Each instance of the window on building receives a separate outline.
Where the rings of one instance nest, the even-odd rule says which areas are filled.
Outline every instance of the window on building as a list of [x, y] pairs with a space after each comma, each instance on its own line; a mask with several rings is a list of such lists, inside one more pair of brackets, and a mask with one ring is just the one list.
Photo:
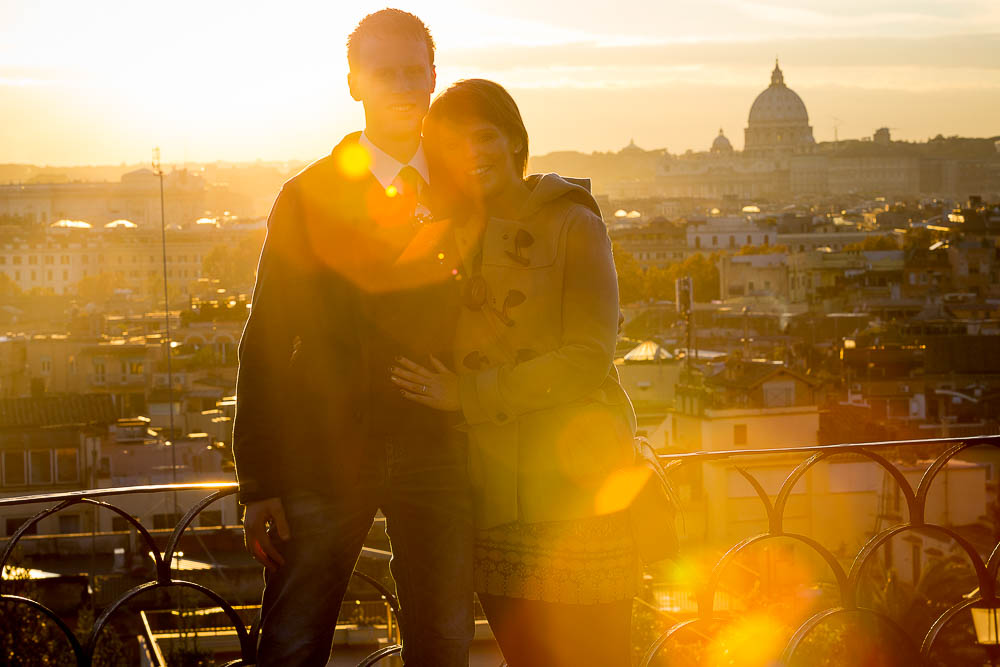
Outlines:
[[105, 376], [106, 374], [104, 361], [101, 359], [93, 359], [94, 377], [94, 381], [98, 383], [103, 383], [105, 380]]
[[6, 265], [6, 256], [0, 256], [0, 265]]
[[718, 245], [718, 241], [717, 236], [714, 236], [713, 234], [712, 241], [712, 246], [715, 247]]
[[50, 484], [52, 481], [52, 451], [47, 449], [45, 450], [34, 450], [29, 453], [29, 478], [31, 484]]
[[71, 264], [70, 263], [70, 256], [68, 255], [62, 255], [60, 258], [60, 264], [65, 265]]
[[130, 361], [128, 371], [132, 375], [144, 375], [144, 365], [142, 361]]
[[32, 281], [36, 281], [37, 279], [37, 272], [33, 270], [31, 272], [31, 279]]
[[29, 258], [28, 264], [31, 265], [37, 265], [37, 256], [33, 255], [32, 254]]
[[68, 483], [77, 482], [79, 478], [78, 450], [70, 448], [56, 450], [56, 478], [59, 483]]
[[59, 533], [66, 534], [77, 533], [81, 533], [81, 519], [79, 515], [75, 514], [67, 515], [62, 514], [58, 515], [59, 525]]
[[183, 516], [179, 513], [159, 513], [153, 515], [153, 528], [162, 530], [167, 529], [173, 529]]
[[222, 514], [221, 510], [204, 510], [199, 515], [199, 526], [222, 526]]
[[[7, 518], [5, 521], [6, 536], [11, 536], [16, 532], [21, 525], [29, 521], [29, 517], [23, 517], [21, 518]], [[37, 534], [37, 523], [27, 530], [26, 534], [31, 535]]]
[[86, 264], [90, 263], [89, 262], [89, 256], [85, 254], [84, 254], [82, 255], [81, 256], [81, 263]]
[[762, 387], [765, 407], [789, 407], [795, 405], [795, 386], [794, 381], [777, 381], [764, 383]]
[[16, 265], [21, 265], [22, 263], [22, 257], [20, 256], [14, 256], [13, 259], [13, 264]]
[[46, 255], [44, 259], [44, 264], [46, 265], [50, 265], [54, 264], [54, 256], [50, 255]]
[[[117, 515], [112, 517], [112, 531], [119, 532], [127, 531], [131, 528], [132, 524], [123, 517]], [[139, 516], [134, 516], [132, 517], [138, 520]]]
[[734, 446], [743, 446], [747, 445], [747, 424], [734, 424], [733, 429], [733, 442]]
[[52, 270], [48, 270], [47, 273], [47, 278], [45, 278], [49, 281], [52, 281], [53, 279], [53, 272]]
[[5, 486], [21, 486], [26, 484], [25, 455], [24, 451], [9, 451], [3, 453], [3, 478]]

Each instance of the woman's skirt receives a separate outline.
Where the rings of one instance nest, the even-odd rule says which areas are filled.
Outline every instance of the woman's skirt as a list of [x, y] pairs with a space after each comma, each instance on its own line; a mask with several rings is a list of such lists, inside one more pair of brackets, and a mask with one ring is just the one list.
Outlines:
[[495, 595], [567, 604], [597, 604], [629, 599], [638, 593], [640, 566], [629, 522], [624, 512], [575, 520], [527, 524], [519, 521], [478, 531], [475, 548], [475, 586], [477, 592]]

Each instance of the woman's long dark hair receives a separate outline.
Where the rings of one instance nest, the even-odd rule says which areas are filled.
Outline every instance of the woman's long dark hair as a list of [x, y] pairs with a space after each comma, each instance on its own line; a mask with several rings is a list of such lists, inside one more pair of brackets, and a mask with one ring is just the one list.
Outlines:
[[472, 203], [463, 201], [455, 186], [448, 177], [442, 163], [448, 158], [440, 153], [436, 133], [437, 129], [446, 124], [460, 122], [475, 118], [484, 120], [498, 127], [506, 136], [512, 145], [520, 145], [514, 156], [514, 163], [522, 177], [526, 169], [529, 141], [527, 131], [516, 103], [511, 96], [500, 84], [484, 79], [465, 79], [457, 82], [437, 96], [431, 105], [424, 121], [425, 148], [431, 174], [432, 207], [437, 217], [452, 216]]

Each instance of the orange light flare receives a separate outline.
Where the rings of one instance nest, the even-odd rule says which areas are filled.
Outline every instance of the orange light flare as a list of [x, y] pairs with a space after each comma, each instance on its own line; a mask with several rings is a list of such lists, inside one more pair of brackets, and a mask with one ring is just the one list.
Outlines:
[[722, 592], [729, 609], [716, 608], [715, 612], [731, 618], [706, 650], [704, 664], [714, 666], [762, 667], [776, 664], [795, 629], [819, 610], [836, 604], [838, 597], [834, 586], [829, 584], [833, 577], [824, 561], [804, 546], [785, 539], [755, 543], [728, 563], [721, 575], [717, 590]]
[[351, 180], [357, 180], [364, 177], [368, 172], [372, 159], [368, 150], [363, 146], [359, 144], [350, 144], [337, 152], [338, 167], [343, 175]]
[[[460, 259], [453, 249], [448, 231], [451, 224], [450, 220], [417, 221], [412, 201], [404, 196], [392, 196], [372, 179], [372, 185], [364, 187], [363, 203], [358, 210], [367, 223], [359, 225], [358, 218], [344, 216], [339, 208], [337, 196], [315, 183], [303, 185], [301, 197], [308, 201], [302, 208], [310, 259], [318, 260], [313, 268], [336, 273], [368, 293], [382, 293], [453, 282], [458, 279]], [[356, 169], [367, 169], [368, 152], [359, 147], [358, 151], [343, 150], [338, 156], [337, 166], [346, 174]], [[289, 262], [301, 264], [303, 254], [293, 238], [278, 240], [278, 252], [285, 253]]]
[[788, 632], [787, 626], [775, 617], [765, 613], [743, 615], [731, 624], [723, 628], [706, 649], [704, 664], [709, 667], [770, 667], [775, 664], [781, 653], [787, 640]]

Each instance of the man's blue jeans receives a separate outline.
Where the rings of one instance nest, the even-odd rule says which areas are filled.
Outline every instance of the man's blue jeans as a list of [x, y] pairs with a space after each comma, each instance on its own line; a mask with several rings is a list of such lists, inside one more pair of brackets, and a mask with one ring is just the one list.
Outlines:
[[383, 511], [393, 554], [390, 566], [400, 605], [400, 625], [403, 642], [402, 656], [407, 667], [466, 667], [474, 630], [472, 576], [472, 521], [465, 448], [443, 442], [439, 448], [420, 446], [408, 451], [404, 444], [388, 443], [367, 455], [356, 488], [335, 488], [326, 493], [301, 490], [281, 498], [291, 531], [291, 540], [276, 543], [286, 562], [277, 572], [266, 573], [257, 664], [261, 667], [325, 666], [328, 662], [339, 609], [361, 549], [378, 509]]

